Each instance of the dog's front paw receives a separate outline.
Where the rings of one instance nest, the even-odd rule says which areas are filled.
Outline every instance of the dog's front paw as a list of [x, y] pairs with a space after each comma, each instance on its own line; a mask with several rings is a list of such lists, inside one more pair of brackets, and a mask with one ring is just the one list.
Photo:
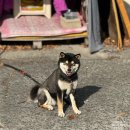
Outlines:
[[63, 112], [58, 112], [58, 116], [60, 117], [64, 117], [65, 115], [65, 113]]
[[81, 114], [81, 111], [77, 109], [76, 111], [75, 109], [75, 114], [79, 114], [77, 115]]

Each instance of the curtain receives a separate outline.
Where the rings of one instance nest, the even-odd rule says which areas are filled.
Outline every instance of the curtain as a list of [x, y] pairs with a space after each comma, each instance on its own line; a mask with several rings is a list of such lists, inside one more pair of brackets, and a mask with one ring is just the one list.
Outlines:
[[13, 10], [13, 0], [0, 0], [0, 15], [1, 17], [4, 13], [5, 12], [9, 12], [12, 8]]
[[100, 25], [99, 10], [98, 4], [98, 0], [88, 0], [88, 17], [87, 15], [88, 19], [88, 34], [89, 48], [91, 53], [97, 52], [98, 51], [103, 48], [103, 45], [101, 41], [101, 36]]

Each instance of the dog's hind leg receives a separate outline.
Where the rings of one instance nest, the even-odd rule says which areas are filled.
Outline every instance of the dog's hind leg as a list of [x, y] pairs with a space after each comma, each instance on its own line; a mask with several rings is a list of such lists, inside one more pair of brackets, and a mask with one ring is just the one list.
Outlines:
[[53, 111], [53, 107], [51, 105], [47, 104], [47, 102], [44, 103], [44, 104], [39, 107], [41, 107], [51, 111], [52, 109]]
[[45, 91], [40, 91], [40, 93], [38, 95], [38, 103], [40, 107], [50, 110], [53, 110], [53, 106], [52, 108], [50, 101], [51, 99], [51, 95], [50, 97], [49, 92], [47, 93], [46, 91], [48, 90], [43, 90]]

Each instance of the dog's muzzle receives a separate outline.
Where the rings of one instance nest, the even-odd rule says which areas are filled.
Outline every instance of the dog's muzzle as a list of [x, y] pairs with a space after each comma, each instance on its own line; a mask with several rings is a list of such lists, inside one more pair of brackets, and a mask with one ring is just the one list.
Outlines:
[[66, 73], [67, 76], [71, 76], [72, 74], [72, 73], [71, 69], [68, 69]]

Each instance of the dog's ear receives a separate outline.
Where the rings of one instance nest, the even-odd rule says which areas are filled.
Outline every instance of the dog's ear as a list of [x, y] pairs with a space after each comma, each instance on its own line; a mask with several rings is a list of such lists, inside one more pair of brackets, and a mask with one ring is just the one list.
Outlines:
[[59, 57], [62, 58], [66, 57], [65, 56], [65, 53], [63, 52], [61, 52]]
[[79, 58], [80, 60], [81, 54], [77, 54], [75, 56], [78, 60]]

